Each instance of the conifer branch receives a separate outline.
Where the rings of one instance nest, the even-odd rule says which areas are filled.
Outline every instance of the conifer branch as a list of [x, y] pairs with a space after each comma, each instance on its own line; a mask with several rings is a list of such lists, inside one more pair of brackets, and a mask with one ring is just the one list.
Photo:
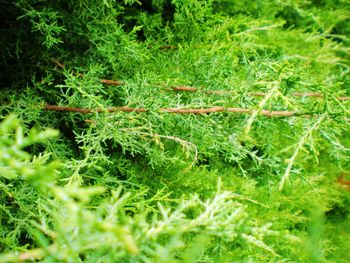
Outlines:
[[248, 134], [255, 119], [258, 115], [263, 109], [266, 103], [277, 93], [279, 93], [278, 88], [280, 87], [277, 85], [275, 85], [263, 99], [264, 100], [261, 100], [258, 106], [260, 107], [256, 110], [254, 110], [246, 124], [244, 128], [244, 133], [247, 134]]
[[56, 249], [57, 249], [55, 244], [53, 244], [46, 248], [38, 248], [26, 251], [26, 252], [19, 253], [21, 252], [14, 252], [6, 254], [2, 254], [0, 257], [0, 263], [17, 262], [32, 261], [36, 261], [42, 259], [46, 255], [51, 252], [51, 253], [56, 251]]
[[[349, 210], [346, 206], [339, 207], [350, 193], [350, 173], [345, 172], [350, 160], [350, 113], [349, 70], [350, 32], [347, 25], [350, 6], [344, 1], [329, 1], [322, 5], [309, 1], [258, 1], [247, 1], [240, 5], [233, 1], [209, 1], [173, 0], [73, 1], [68, 6], [49, 1], [20, 0], [11, 5], [2, 5], [1, 29], [3, 40], [0, 107], [0, 234], [0, 262], [56, 262], [105, 261], [117, 262], [230, 261], [234, 258], [243, 261], [347, 262], [350, 238], [337, 219]], [[335, 229], [336, 235], [324, 235], [330, 229]], [[299, 249], [303, 243], [309, 244], [306, 249]], [[333, 209], [340, 213], [326, 213]]]
[[[252, 115], [255, 111], [254, 109], [236, 108], [230, 107], [216, 106], [218, 107], [199, 108], [201, 109], [191, 108], [160, 108], [159, 111], [161, 112], [179, 114], [195, 114], [202, 115], [200, 114], [220, 113], [227, 112], [229, 113], [246, 114]], [[72, 107], [53, 105], [46, 104], [43, 108], [47, 110], [66, 112], [73, 112], [85, 114], [93, 113], [98, 112], [119, 112], [117, 111], [126, 112], [138, 112], [136, 113], [148, 112], [148, 110], [144, 108], [135, 108], [126, 106], [118, 107], [112, 107], [104, 109], [100, 108], [92, 109]], [[312, 114], [301, 114], [296, 112], [290, 111], [277, 111], [261, 110], [258, 114], [269, 117], [284, 117], [299, 116], [310, 117]]]
[[318, 129], [320, 125], [326, 116], [324, 113], [314, 124], [313, 126], [308, 129], [306, 133], [302, 136], [298, 143], [296, 148], [291, 158], [286, 160], [288, 164], [284, 174], [281, 179], [279, 185], [279, 189], [281, 192], [287, 179], [289, 178], [292, 167], [299, 153], [304, 146], [306, 142], [310, 137], [314, 131]]
[[337, 180], [339, 184], [343, 186], [345, 189], [350, 191], [350, 180], [348, 180], [344, 179], [344, 174], [341, 174], [338, 178]]
[[122, 81], [117, 80], [101, 79], [100, 80], [102, 84], [104, 84], [112, 86], [120, 86], [124, 84]]
[[52, 61], [58, 68], [65, 69], [65, 65], [54, 59], [52, 59]]
[[[100, 82], [103, 84], [111, 86], [120, 86], [124, 84], [122, 81], [118, 80], [101, 79], [100, 78]], [[58, 68], [65, 69], [65, 65], [58, 61], [54, 59], [52, 59], [53, 62]], [[81, 73], [76, 73], [78, 76], [82, 77], [85, 75]]]
[[[189, 86], [172, 86], [169, 88], [173, 91], [180, 92], [200, 92], [208, 94], [213, 94], [222, 95], [236, 93], [235, 91], [225, 90], [201, 90], [195, 87]], [[293, 92], [291, 95], [295, 97], [313, 97], [323, 99], [324, 95], [320, 93], [316, 92]], [[100, 79], [101, 83], [108, 85], [115, 86], [119, 86], [124, 85], [124, 82], [119, 80]], [[265, 97], [267, 94], [264, 92], [249, 92], [248, 94], [249, 96], [258, 97]], [[58, 61], [54, 59], [52, 59], [53, 63], [58, 67], [62, 69], [65, 69], [65, 65]], [[343, 96], [336, 98], [340, 101], [346, 101], [350, 100], [350, 97], [346, 96]], [[177, 47], [175, 46], [164, 46], [160, 48], [163, 49], [172, 49]], [[78, 73], [79, 77], [84, 75], [82, 73]]]
[[100, 108], [92, 109], [83, 108], [71, 107], [62, 106], [52, 105], [45, 105], [44, 108], [46, 110], [58, 111], [67, 112], [73, 112], [85, 114], [99, 112], [115, 112], [119, 111], [126, 112], [146, 112], [147, 110], [143, 108], [134, 108], [125, 106], [121, 107], [113, 107], [105, 109]]
[[184, 140], [178, 137], [174, 136], [163, 135], [155, 133], [151, 133], [139, 131], [134, 132], [127, 128], [122, 128], [121, 131], [124, 131], [129, 133], [133, 133], [139, 135], [143, 135], [151, 137], [156, 140], [157, 144], [161, 143], [159, 141], [160, 138], [174, 141], [182, 145], [183, 149], [187, 150], [187, 153], [192, 150], [194, 152], [194, 156], [193, 161], [191, 165], [191, 167], [194, 165], [198, 158], [198, 150], [197, 146], [193, 143], [189, 141]]
[[[203, 90], [203, 91], [195, 87], [189, 86], [171, 86], [170, 89], [174, 91], [181, 92], [200, 92], [208, 94], [216, 94], [223, 95], [228, 94], [237, 93], [236, 91], [224, 90]], [[312, 97], [319, 98], [323, 99], [324, 98], [323, 94], [316, 92], [294, 92], [290, 94], [295, 97]], [[249, 92], [247, 95], [255, 97], [265, 97], [267, 94], [264, 92]], [[350, 100], [350, 97], [346, 96], [336, 98], [340, 101], [346, 101]]]
[[194, 92], [198, 92], [199, 90], [197, 88], [189, 86], [171, 86], [170, 89], [172, 89], [174, 91], [179, 91]]
[[[195, 87], [189, 86], [171, 86], [170, 89], [174, 91], [181, 92], [200, 92], [208, 94], [216, 94], [223, 95], [232, 93], [236, 93], [235, 91], [225, 90], [205, 90], [203, 91]], [[319, 98], [323, 99], [324, 98], [323, 94], [316, 92], [294, 92], [293, 91], [292, 96], [297, 97], [312, 97]], [[100, 82], [107, 85], [115, 86], [119, 86], [124, 85], [124, 82], [119, 80], [100, 79]], [[248, 94], [249, 96], [258, 97], [265, 97], [267, 94], [264, 92], [249, 92]], [[58, 67], [62, 69], [65, 69], [65, 65], [58, 61], [54, 59], [52, 59], [53, 63]], [[346, 101], [350, 100], [350, 97], [346, 96], [336, 98], [340, 101]], [[162, 46], [161, 49], [172, 49], [177, 48], [176, 46]], [[84, 75], [82, 73], [78, 73], [79, 77]]]
[[178, 47], [174, 45], [165, 45], [158, 47], [162, 50], [171, 50], [179, 48]]

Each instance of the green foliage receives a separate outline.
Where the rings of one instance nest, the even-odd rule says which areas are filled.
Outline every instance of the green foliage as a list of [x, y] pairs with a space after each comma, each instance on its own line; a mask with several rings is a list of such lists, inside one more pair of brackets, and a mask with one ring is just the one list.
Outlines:
[[[0, 102], [1, 119], [0, 134], [0, 262], [19, 262], [34, 260], [47, 262], [347, 262], [350, 239], [349, 227], [350, 205], [349, 192], [336, 179], [343, 173], [344, 181], [350, 168], [349, 112], [350, 108], [349, 68], [350, 6], [348, 0], [330, 1], [253, 1], [217, 0], [89, 1], [41, 1], [21, 0], [14, 3], [0, 2], [2, 22]], [[165, 113], [164, 109], [200, 109], [220, 106], [250, 110], [248, 115], [229, 112], [202, 114]], [[84, 114], [71, 111], [48, 111], [45, 104], [98, 110]], [[125, 106], [143, 109], [148, 112], [127, 112], [110, 108]], [[289, 117], [265, 116], [274, 111], [293, 112]], [[196, 92], [174, 91], [173, 86], [196, 87]], [[103, 79], [122, 80], [122, 85], [110, 86], [103, 83]]]

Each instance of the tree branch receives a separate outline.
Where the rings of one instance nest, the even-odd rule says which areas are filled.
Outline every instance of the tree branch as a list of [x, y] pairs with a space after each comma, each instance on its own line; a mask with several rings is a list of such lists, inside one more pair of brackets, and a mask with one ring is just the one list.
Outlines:
[[[160, 108], [159, 111], [161, 112], [179, 114], [201, 114], [220, 113], [224, 112], [242, 114], [248, 114], [250, 115], [254, 113], [254, 109], [236, 108], [217, 106], [219, 107], [199, 108], [201, 109], [191, 108]], [[48, 104], [43, 107], [46, 110], [58, 111], [63, 112], [74, 112], [84, 114], [99, 112], [119, 112], [117, 111], [126, 112], [136, 112], [140, 113], [144, 112], [148, 112], [148, 110], [144, 108], [135, 108], [126, 106], [120, 107], [113, 107], [104, 109], [100, 108], [90, 109], [85, 108], [69, 107], [65, 106], [51, 105]], [[258, 113], [261, 115], [269, 117], [284, 117], [299, 116], [310, 117], [310, 114], [300, 114], [296, 112], [288, 111], [273, 111], [263, 110]]]
[[108, 85], [116, 86], [120, 86], [124, 84], [122, 81], [117, 80], [101, 79], [100, 78], [101, 83]]
[[[205, 90], [203, 91], [195, 87], [189, 86], [171, 86], [170, 89], [174, 91], [181, 92], [200, 92], [208, 94], [217, 94], [222, 95], [231, 93], [234, 91], [222, 90]], [[313, 92], [295, 92], [291, 95], [297, 97], [315, 97], [323, 99], [324, 97], [321, 93]], [[124, 82], [119, 80], [100, 79], [100, 82], [107, 85], [118, 86], [124, 85]], [[251, 92], [247, 94], [255, 97], [265, 97], [267, 93], [261, 92]], [[54, 59], [52, 59], [53, 63], [58, 67], [62, 69], [65, 69], [65, 65]], [[336, 98], [340, 101], [346, 101], [350, 100], [350, 97], [345, 96]], [[176, 46], [162, 46], [161, 49], [171, 49], [176, 48]], [[84, 75], [81, 73], [77, 73], [80, 77]]]
[[[111, 86], [120, 86], [124, 84], [122, 81], [118, 80], [101, 79], [100, 78], [100, 82], [103, 84]], [[65, 65], [54, 59], [52, 59], [53, 62], [58, 68], [65, 69]], [[85, 75], [81, 73], [76, 73], [78, 76], [82, 77]]]
[[[223, 90], [203, 90], [203, 91], [197, 88], [189, 86], [171, 86], [170, 89], [177, 92], [200, 92], [210, 94], [219, 94], [221, 95], [233, 93], [235, 91]], [[324, 98], [323, 94], [315, 92], [294, 92], [293, 91], [292, 96], [297, 97], [314, 97], [323, 99]], [[265, 97], [267, 93], [263, 92], [251, 92], [247, 94], [254, 97]], [[346, 101], [350, 100], [350, 97], [345, 96], [336, 98], [340, 101]]]
[[51, 252], [56, 252], [56, 248], [57, 249], [55, 244], [53, 244], [46, 248], [38, 248], [26, 251], [27, 252], [13, 252], [6, 254], [4, 254], [0, 255], [0, 263], [18, 262], [29, 261], [36, 261], [41, 259]]

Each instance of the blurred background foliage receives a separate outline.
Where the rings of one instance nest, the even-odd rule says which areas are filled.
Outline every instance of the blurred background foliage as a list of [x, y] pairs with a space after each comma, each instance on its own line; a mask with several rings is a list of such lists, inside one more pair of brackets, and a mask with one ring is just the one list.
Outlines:
[[[215, 0], [89, 1], [85, 0], [65, 1], [0, 0], [1, 39], [0, 108], [2, 122], [0, 128], [0, 262], [35, 260], [47, 262], [347, 262], [350, 247], [349, 194], [347, 187], [350, 152], [349, 127], [350, 100], [340, 98], [350, 96], [349, 58], [350, 36], [350, 4], [348, 0], [331, 1], [277, 0], [255, 1]], [[217, 106], [251, 109], [254, 114], [217, 113], [197, 115], [163, 113], [160, 108], [205, 108]], [[46, 104], [103, 110], [87, 114], [44, 110]], [[148, 112], [105, 112], [106, 108], [119, 106], [142, 107]], [[294, 117], [267, 117], [260, 114], [263, 110], [296, 112]], [[174, 86], [196, 87], [196, 92], [173, 91]], [[124, 85], [105, 85], [100, 79], [120, 80]], [[264, 97], [251, 95], [263, 92]]]

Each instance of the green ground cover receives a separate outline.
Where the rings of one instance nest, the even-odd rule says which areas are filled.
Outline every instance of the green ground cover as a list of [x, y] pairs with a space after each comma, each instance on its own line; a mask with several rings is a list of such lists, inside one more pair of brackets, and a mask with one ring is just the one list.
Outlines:
[[88, 1], [17, 0], [10, 3], [0, 0], [1, 25], [0, 164], [0, 262], [321, 262], [349, 262], [350, 238], [350, 125], [350, 2], [346, 0], [324, 0], [254, 1], [218, 0]]

